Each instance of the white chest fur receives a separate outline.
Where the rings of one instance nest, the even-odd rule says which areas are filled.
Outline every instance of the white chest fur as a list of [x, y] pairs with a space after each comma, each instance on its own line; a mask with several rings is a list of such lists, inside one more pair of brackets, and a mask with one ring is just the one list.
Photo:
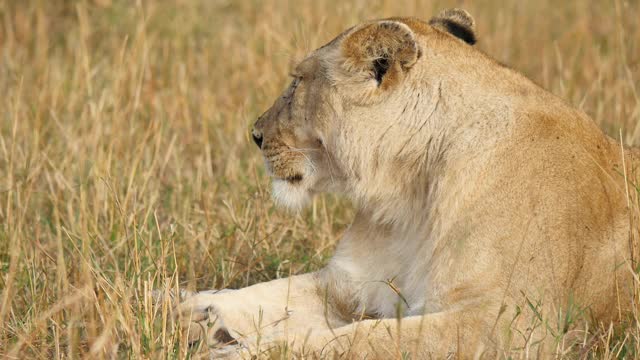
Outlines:
[[358, 303], [358, 312], [384, 318], [396, 317], [400, 308], [404, 316], [420, 314], [427, 310], [431, 310], [432, 304], [427, 304], [427, 299], [432, 298], [428, 293], [430, 287], [428, 275], [428, 269], [432, 251], [428, 242], [425, 238], [411, 237], [395, 238], [388, 231], [376, 231], [376, 229], [361, 229], [356, 224], [349, 230], [357, 232], [364, 230], [367, 234], [359, 234], [347, 233], [338, 248], [329, 266], [335, 270], [337, 274], [342, 274], [340, 281], [348, 282], [349, 292], [355, 296]]

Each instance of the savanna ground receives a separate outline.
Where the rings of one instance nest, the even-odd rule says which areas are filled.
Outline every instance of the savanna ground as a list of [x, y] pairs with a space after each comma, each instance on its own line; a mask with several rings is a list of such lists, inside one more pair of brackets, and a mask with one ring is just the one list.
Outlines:
[[[310, 208], [296, 216], [274, 208], [260, 154], [249, 138], [250, 125], [284, 88], [292, 62], [360, 20], [407, 14], [427, 19], [443, 8], [459, 6], [471, 11], [478, 23], [479, 47], [590, 114], [607, 133], [628, 143], [640, 143], [640, 7], [637, 2], [611, 1], [359, 1], [234, 1], [230, 0], [120, 1], [6, 0], [0, 2], [0, 326], [0, 358], [183, 358], [192, 354], [181, 331], [168, 331], [169, 308], [153, 308], [147, 290], [166, 287], [196, 289], [238, 287], [321, 268], [353, 214], [349, 204], [331, 196], [319, 196]], [[624, 327], [594, 326], [582, 349], [564, 355], [569, 358], [640, 358], [640, 321]]]

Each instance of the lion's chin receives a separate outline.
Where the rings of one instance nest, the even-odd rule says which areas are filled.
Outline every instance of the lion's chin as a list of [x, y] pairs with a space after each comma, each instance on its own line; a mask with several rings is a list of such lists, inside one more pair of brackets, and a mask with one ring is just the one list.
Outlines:
[[308, 188], [303, 181], [291, 181], [283, 179], [273, 179], [272, 186], [272, 196], [274, 200], [278, 205], [294, 211], [299, 211], [303, 208], [310, 202], [312, 195]]

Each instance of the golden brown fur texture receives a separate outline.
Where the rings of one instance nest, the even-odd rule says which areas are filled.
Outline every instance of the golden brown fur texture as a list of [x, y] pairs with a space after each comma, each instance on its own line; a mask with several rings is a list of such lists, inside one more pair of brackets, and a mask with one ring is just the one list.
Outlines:
[[296, 69], [291, 86], [256, 123], [253, 133], [273, 180], [274, 199], [290, 208], [300, 208], [315, 192], [338, 192], [352, 199], [359, 210], [327, 267], [318, 272], [264, 283], [224, 293], [202, 292], [180, 304], [182, 317], [195, 338], [206, 338], [213, 354], [235, 356], [285, 342], [294, 354], [311, 353], [319, 356], [337, 353], [358, 358], [391, 358], [407, 352], [413, 358], [442, 358], [454, 354], [463, 358], [478, 356], [549, 357], [572, 346], [585, 327], [625, 320], [633, 294], [629, 281], [633, 270], [626, 177], [637, 164], [636, 155], [603, 134], [586, 115], [474, 48], [475, 34], [473, 18], [462, 10], [447, 10], [427, 23], [416, 19], [387, 19], [356, 25], [307, 57]]

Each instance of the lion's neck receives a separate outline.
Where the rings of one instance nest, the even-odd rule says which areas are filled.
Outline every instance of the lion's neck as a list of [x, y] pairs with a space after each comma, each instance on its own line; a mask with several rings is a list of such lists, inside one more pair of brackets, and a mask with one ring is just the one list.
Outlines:
[[[375, 118], [367, 120], [371, 124], [386, 124], [380, 128], [375, 127], [373, 132], [351, 141], [362, 142], [358, 148], [362, 150], [348, 160], [350, 169], [355, 169], [349, 176], [354, 182], [347, 192], [361, 209], [370, 212], [373, 220], [380, 223], [410, 226], [426, 222], [434, 209], [438, 208], [438, 195], [455, 196], [475, 182], [475, 169], [481, 168], [502, 140], [510, 138], [516, 121], [518, 109], [522, 108], [523, 99], [520, 95], [504, 96], [499, 89], [482, 91], [474, 88], [460, 88], [452, 82], [443, 81], [430, 85], [418, 84], [413, 93], [400, 93], [392, 101], [405, 105], [385, 109]], [[540, 91], [531, 83], [529, 93]], [[344, 133], [355, 134], [361, 133], [353, 129], [348, 129]]]

